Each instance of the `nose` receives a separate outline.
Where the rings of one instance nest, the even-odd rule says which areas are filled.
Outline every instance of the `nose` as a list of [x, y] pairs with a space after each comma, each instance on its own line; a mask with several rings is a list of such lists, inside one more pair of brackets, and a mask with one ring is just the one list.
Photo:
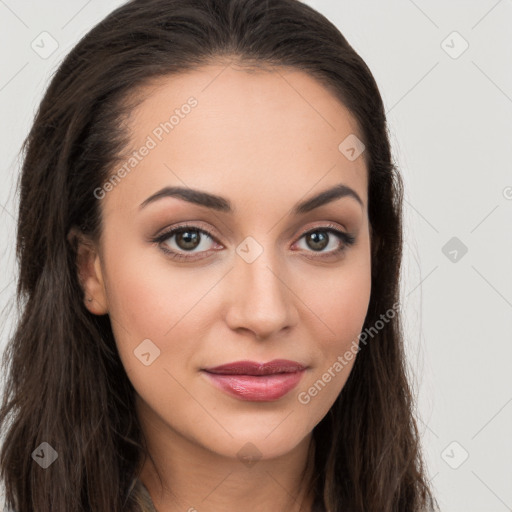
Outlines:
[[229, 273], [229, 305], [226, 317], [226, 322], [231, 329], [242, 332], [248, 331], [259, 340], [271, 338], [279, 335], [281, 331], [289, 329], [297, 323], [298, 313], [296, 306], [297, 297], [293, 288], [290, 275], [283, 266], [278, 264], [275, 258], [270, 257], [270, 251], [265, 250], [254, 262], [249, 263], [240, 257], [236, 256], [234, 269]]

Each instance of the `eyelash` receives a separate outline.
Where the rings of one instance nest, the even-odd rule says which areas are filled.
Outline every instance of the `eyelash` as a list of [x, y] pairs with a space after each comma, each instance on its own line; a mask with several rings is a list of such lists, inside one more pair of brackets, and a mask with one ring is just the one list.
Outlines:
[[[171, 229], [152, 239], [151, 241], [159, 245], [161, 250], [172, 259], [181, 261], [192, 260], [196, 260], [197, 258], [189, 256], [183, 254], [167, 248], [161, 245], [175, 234], [189, 230], [197, 231], [218, 243], [214, 237], [209, 232], [194, 225], [185, 224]], [[309, 234], [320, 231], [323, 232], [331, 233], [340, 238], [343, 243], [340, 247], [325, 254], [319, 252], [317, 258], [322, 259], [327, 258], [331, 258], [346, 251], [351, 246], [355, 243], [356, 238], [352, 235], [339, 230], [332, 224], [327, 225], [314, 228], [306, 231], [301, 234], [299, 240]]]

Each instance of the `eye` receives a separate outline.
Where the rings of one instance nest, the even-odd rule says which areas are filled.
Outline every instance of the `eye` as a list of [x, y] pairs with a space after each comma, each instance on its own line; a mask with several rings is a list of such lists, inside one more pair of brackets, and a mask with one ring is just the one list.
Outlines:
[[195, 259], [194, 255], [189, 257], [186, 253], [192, 254], [206, 252], [209, 250], [208, 246], [210, 242], [216, 241], [208, 232], [196, 226], [190, 225], [184, 225], [167, 231], [151, 241], [159, 244], [163, 252], [169, 255], [172, 259], [183, 260]]
[[[300, 240], [304, 239], [305, 247], [301, 247], [309, 252], [320, 253], [320, 258], [328, 257], [332, 257], [344, 252], [347, 248], [355, 243], [355, 236], [337, 229], [334, 225], [328, 225], [326, 226], [322, 226], [309, 230], [300, 237]], [[323, 250], [329, 248], [330, 246], [330, 250]]]
[[[218, 243], [212, 235], [205, 230], [193, 225], [184, 225], [170, 229], [152, 240], [159, 245], [162, 251], [174, 260], [193, 260], [197, 259], [194, 254], [200, 254], [211, 250], [208, 244]], [[355, 237], [338, 229], [333, 225], [330, 224], [326, 226], [322, 226], [309, 230], [302, 234], [299, 240], [305, 239], [306, 247], [300, 248], [308, 252], [318, 253], [318, 258], [331, 258], [344, 252], [347, 248], [355, 243]], [[331, 246], [330, 250], [323, 250]]]

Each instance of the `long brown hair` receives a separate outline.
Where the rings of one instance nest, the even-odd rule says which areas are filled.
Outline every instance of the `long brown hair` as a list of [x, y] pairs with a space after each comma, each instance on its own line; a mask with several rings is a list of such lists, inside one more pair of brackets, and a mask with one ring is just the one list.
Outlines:
[[[268, 66], [292, 66], [320, 80], [356, 117], [363, 139], [369, 179], [368, 202], [372, 251], [372, 290], [364, 330], [371, 328], [399, 302], [399, 280], [402, 252], [402, 180], [392, 160], [382, 99], [370, 70], [335, 26], [315, 10], [296, 0], [134, 0], [122, 5], [86, 34], [60, 65], [45, 94], [23, 147], [16, 254], [19, 262], [17, 297], [20, 317], [4, 356], [5, 394], [0, 411], [0, 426], [4, 435], [0, 465], [8, 505], [18, 512], [117, 512], [142, 510], [140, 495], [132, 490], [142, 458], [148, 456], [140, 425], [134, 411], [134, 390], [119, 359], [108, 315], [94, 316], [85, 307], [76, 269], [76, 241], [67, 238], [73, 226], [97, 241], [101, 231], [100, 203], [93, 192], [105, 182], [126, 147], [129, 135], [123, 129], [123, 121], [138, 100], [136, 92], [152, 78], [169, 76], [226, 58]], [[331, 512], [418, 512], [436, 507], [425, 472], [414, 414], [414, 400], [408, 381], [399, 311], [361, 348], [346, 384], [330, 411], [314, 429], [317, 502]], [[30, 455], [45, 441], [59, 454], [53, 464], [43, 471]]]

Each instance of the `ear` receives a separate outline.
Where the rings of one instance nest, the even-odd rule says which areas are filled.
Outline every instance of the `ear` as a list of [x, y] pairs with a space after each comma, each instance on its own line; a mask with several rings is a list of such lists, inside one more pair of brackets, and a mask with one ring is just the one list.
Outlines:
[[77, 277], [85, 295], [84, 302], [85, 307], [92, 313], [98, 315], [103, 315], [108, 313], [108, 306], [99, 251], [97, 245], [77, 228], [73, 227], [68, 234], [68, 241], [75, 247], [76, 253], [76, 261]]

